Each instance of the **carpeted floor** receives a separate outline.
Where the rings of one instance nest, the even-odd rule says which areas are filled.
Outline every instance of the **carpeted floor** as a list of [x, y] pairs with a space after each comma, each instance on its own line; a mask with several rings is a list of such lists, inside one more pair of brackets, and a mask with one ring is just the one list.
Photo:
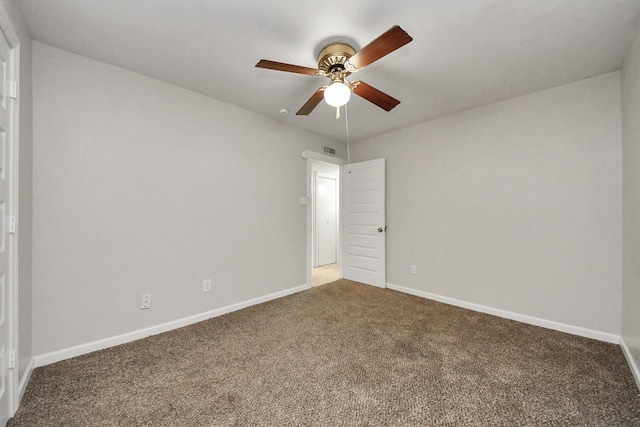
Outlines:
[[372, 425], [397, 426], [464, 425], [509, 426], [537, 425], [640, 426], [640, 395], [619, 346], [531, 326], [391, 291], [342, 280], [160, 335], [36, 369], [19, 410], [8, 426], [312, 426]]

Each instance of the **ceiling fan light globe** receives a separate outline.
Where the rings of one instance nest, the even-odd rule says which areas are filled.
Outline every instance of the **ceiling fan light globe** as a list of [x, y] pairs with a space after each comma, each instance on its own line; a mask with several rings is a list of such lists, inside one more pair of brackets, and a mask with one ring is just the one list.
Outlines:
[[334, 82], [325, 89], [324, 94], [324, 98], [327, 103], [331, 106], [335, 107], [339, 107], [346, 104], [350, 100], [351, 91], [348, 86], [343, 83], [339, 82]]

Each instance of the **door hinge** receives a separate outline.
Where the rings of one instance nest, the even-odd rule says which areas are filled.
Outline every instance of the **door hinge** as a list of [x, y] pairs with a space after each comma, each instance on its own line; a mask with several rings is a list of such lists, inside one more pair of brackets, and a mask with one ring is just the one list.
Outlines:
[[8, 232], [12, 234], [16, 233], [17, 224], [16, 223], [16, 217], [14, 216], [9, 216], [8, 219]]
[[8, 85], [8, 96], [11, 98], [16, 99], [17, 97], [17, 83], [15, 82], [9, 82]]
[[8, 368], [12, 369], [15, 368], [16, 364], [16, 351], [14, 350], [9, 352]]

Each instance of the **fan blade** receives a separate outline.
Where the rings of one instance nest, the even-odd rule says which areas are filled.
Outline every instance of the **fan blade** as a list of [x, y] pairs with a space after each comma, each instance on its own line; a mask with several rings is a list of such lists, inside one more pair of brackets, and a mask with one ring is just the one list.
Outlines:
[[281, 71], [310, 75], [324, 75], [320, 70], [312, 68], [289, 64], [273, 61], [261, 59], [256, 65], [256, 67]]
[[399, 26], [395, 26], [371, 42], [347, 60], [349, 64], [357, 69], [361, 69], [403, 46], [414, 39]]
[[398, 105], [400, 101], [363, 82], [359, 80], [350, 83], [350, 88], [354, 93], [387, 111], [389, 111]]
[[324, 91], [326, 88], [326, 86], [323, 86], [316, 91], [311, 97], [301, 108], [295, 115], [306, 115], [310, 114], [313, 110], [324, 98]]

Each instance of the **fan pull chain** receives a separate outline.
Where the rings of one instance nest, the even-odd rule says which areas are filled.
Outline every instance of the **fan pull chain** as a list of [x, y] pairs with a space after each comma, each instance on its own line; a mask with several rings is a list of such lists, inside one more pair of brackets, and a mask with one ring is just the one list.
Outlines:
[[340, 115], [340, 107], [338, 107], [340, 106], [336, 107], [336, 120], [339, 120], [341, 116]]
[[350, 168], [350, 145], [349, 132], [348, 111], [348, 107], [346, 103], [345, 105], [345, 118], [346, 132], [347, 152], [347, 161], [348, 171], [349, 175], [351, 173]]

